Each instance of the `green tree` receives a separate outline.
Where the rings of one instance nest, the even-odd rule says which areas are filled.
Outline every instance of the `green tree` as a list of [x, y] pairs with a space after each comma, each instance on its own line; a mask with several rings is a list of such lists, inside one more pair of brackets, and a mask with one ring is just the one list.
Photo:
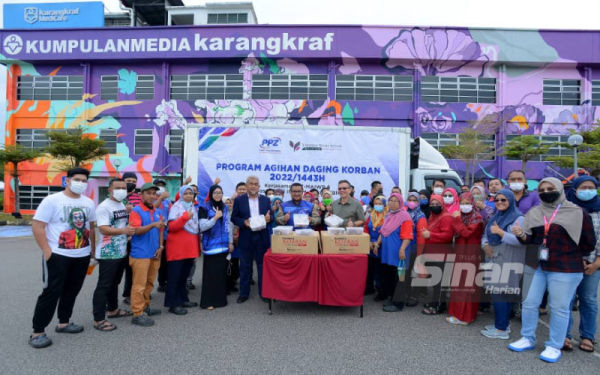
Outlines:
[[87, 162], [95, 161], [104, 157], [109, 152], [104, 147], [105, 141], [101, 139], [93, 139], [85, 135], [85, 128], [79, 127], [75, 129], [67, 131], [48, 131], [47, 136], [50, 141], [50, 145], [44, 150], [53, 157], [60, 160], [64, 160], [63, 169], [67, 170], [78, 167]]
[[[585, 169], [594, 177], [600, 175], [600, 127], [596, 127], [595, 129], [588, 131], [583, 131], [578, 133], [583, 137], [583, 143], [578, 148], [578, 167]], [[546, 160], [551, 161], [556, 165], [563, 168], [573, 168], [574, 162], [574, 158], [571, 156], [565, 156], [561, 157], [551, 157]], [[566, 143], [562, 143], [561, 147], [571, 147]], [[600, 125], [600, 120], [598, 120], [598, 124]], [[572, 133], [576, 133], [574, 130]]]
[[5, 145], [3, 149], [0, 149], [0, 165], [4, 166], [9, 163], [13, 166], [11, 175], [13, 176], [15, 188], [15, 212], [20, 212], [19, 201], [19, 164], [23, 162], [31, 161], [44, 155], [42, 151], [26, 148], [17, 144], [15, 145]]
[[545, 155], [553, 145], [551, 144], [544, 144], [539, 137], [531, 135], [525, 135], [518, 137], [516, 137], [506, 142], [502, 151], [501, 154], [511, 159], [522, 160], [521, 170], [525, 171], [527, 163], [534, 157], [540, 155]]

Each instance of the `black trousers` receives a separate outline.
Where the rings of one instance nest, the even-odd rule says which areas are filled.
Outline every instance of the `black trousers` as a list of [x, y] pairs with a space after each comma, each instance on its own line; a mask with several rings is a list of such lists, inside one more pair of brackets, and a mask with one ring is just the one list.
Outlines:
[[194, 262], [194, 258], [189, 259], [186, 259], [166, 262], [168, 269], [168, 279], [166, 283], [166, 290], [164, 306], [171, 308], [179, 307], [185, 302], [189, 301], [186, 285], [187, 279]]
[[47, 262], [43, 257], [43, 279], [45, 287], [41, 295], [38, 297], [32, 322], [34, 333], [43, 333], [52, 320], [58, 304], [58, 309], [57, 313], [60, 325], [68, 323], [72, 315], [73, 307], [85, 280], [90, 260], [90, 256], [75, 258], [68, 257], [56, 254], [52, 254]]
[[235, 287], [237, 282], [240, 277], [240, 258], [232, 258], [229, 262], [228, 268], [227, 279], [227, 285], [228, 291], [232, 291]]
[[161, 260], [160, 268], [159, 268], [157, 280], [159, 286], [164, 286], [167, 284], [168, 278], [168, 267], [166, 255], [167, 251], [166, 242], [165, 240], [165, 247], [162, 253]]
[[118, 289], [121, 278], [122, 279], [125, 268], [128, 263], [128, 257], [120, 259], [98, 260], [99, 274], [97, 285], [93, 295], [93, 310], [94, 320], [99, 322], [106, 318], [106, 311], [115, 311], [118, 307]]
[[[133, 272], [129, 262], [127, 262], [125, 270], [125, 279], [123, 291], [122, 296], [124, 298], [129, 298], [131, 295], [131, 290], [133, 282]], [[128, 257], [126, 258], [129, 258], [129, 254], [131, 253], [131, 241], [128, 241], [127, 246], [127, 251]]]
[[382, 286], [384, 291], [386, 295], [390, 296], [392, 301], [396, 304], [403, 305], [405, 301], [406, 285], [410, 282], [407, 276], [403, 282], [399, 282], [398, 267], [396, 266], [391, 266], [386, 264], [382, 264]]
[[384, 289], [379, 287], [381, 286], [376, 284], [381, 281], [381, 275], [383, 266], [380, 258], [373, 257], [369, 256], [368, 259], [367, 280], [365, 289], [365, 293], [370, 294], [377, 290], [381, 294], [385, 294]]

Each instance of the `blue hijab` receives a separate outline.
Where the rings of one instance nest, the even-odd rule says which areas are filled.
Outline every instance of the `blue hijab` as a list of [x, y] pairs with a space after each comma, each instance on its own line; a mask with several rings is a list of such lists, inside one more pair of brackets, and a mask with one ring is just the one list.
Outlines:
[[489, 245], [496, 246], [502, 243], [502, 239], [499, 235], [493, 234], [492, 235], [491, 228], [496, 222], [502, 230], [507, 231], [508, 227], [513, 224], [519, 217], [523, 216], [517, 207], [515, 197], [511, 190], [507, 189], [503, 189], [498, 191], [496, 196], [501, 195], [505, 196], [508, 200], [508, 208], [504, 211], [498, 211], [490, 218], [486, 227], [486, 234]]
[[600, 199], [597, 195], [592, 199], [588, 201], [583, 201], [578, 198], [576, 194], [577, 189], [583, 182], [590, 181], [594, 183], [597, 189], [599, 185], [597, 180], [593, 177], [589, 176], [583, 176], [576, 178], [573, 182], [572, 188], [567, 192], [566, 197], [569, 201], [585, 209], [590, 213], [596, 212], [600, 211]]

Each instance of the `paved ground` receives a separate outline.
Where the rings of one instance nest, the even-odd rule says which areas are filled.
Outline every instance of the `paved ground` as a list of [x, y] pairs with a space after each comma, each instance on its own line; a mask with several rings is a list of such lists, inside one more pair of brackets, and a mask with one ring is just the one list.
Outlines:
[[[228, 307], [211, 312], [194, 309], [187, 316], [179, 317], [163, 312], [153, 328], [139, 328], [126, 321], [115, 320], [120, 329], [109, 333], [98, 332], [92, 328], [91, 298], [95, 284], [97, 271], [86, 282], [76, 304], [73, 319], [85, 325], [85, 332], [72, 337], [53, 333], [54, 322], [49, 331], [55, 345], [45, 350], [34, 350], [27, 345], [31, 324], [31, 317], [36, 298], [41, 290], [41, 255], [31, 237], [21, 238], [0, 238], [0, 315], [2, 326], [0, 337], [0, 374], [7, 374], [175, 374], [206, 374], [211, 373], [246, 374], [344, 373], [353, 374], [442, 373], [492, 373], [597, 374], [600, 366], [600, 353], [588, 354], [577, 350], [564, 354], [559, 364], [546, 364], [537, 358], [548, 335], [548, 328], [540, 324], [538, 350], [520, 354], [509, 352], [506, 348], [507, 341], [486, 339], [478, 332], [493, 321], [493, 315], [484, 315], [471, 327], [457, 327], [447, 324], [441, 316], [425, 317], [415, 307], [396, 314], [383, 313], [379, 305], [367, 299], [364, 319], [358, 318], [358, 309], [320, 307], [313, 304], [276, 303], [274, 316], [267, 315], [267, 307], [254, 294], [250, 301], [238, 306], [232, 296]], [[512, 338], [517, 338], [520, 324], [514, 320]], [[156, 306], [162, 305], [163, 295], [154, 292]], [[191, 292], [191, 299], [198, 301], [200, 290]]]

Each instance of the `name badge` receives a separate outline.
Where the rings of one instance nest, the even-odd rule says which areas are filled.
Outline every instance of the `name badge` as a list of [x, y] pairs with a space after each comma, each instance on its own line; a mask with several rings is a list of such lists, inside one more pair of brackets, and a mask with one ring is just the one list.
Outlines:
[[543, 246], [540, 246], [538, 253], [540, 262], [541, 261], [548, 261], [549, 259], [549, 250], [546, 246], [542, 245]]

